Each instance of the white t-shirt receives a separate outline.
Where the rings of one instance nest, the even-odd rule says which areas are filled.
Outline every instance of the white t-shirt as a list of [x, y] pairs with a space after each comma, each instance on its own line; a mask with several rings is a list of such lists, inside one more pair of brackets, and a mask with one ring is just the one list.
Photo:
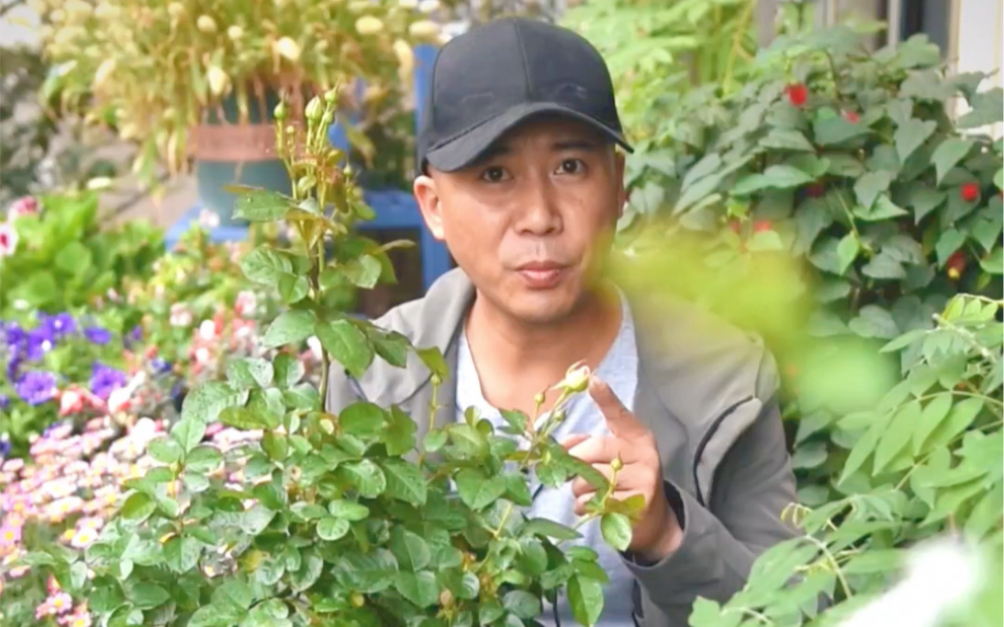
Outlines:
[[[581, 538], [568, 544], [586, 545], [599, 553], [599, 565], [607, 572], [610, 581], [604, 591], [604, 609], [597, 625], [601, 627], [633, 627], [633, 579], [618, 553], [606, 544], [602, 537], [598, 520], [593, 520], [579, 528]], [[633, 319], [626, 301], [622, 296], [622, 323], [612, 346], [594, 373], [608, 383], [626, 408], [632, 409], [638, 378], [638, 358]], [[476, 408], [480, 417], [487, 419], [499, 428], [507, 424], [497, 409], [491, 406], [484, 397], [475, 365], [464, 333], [462, 332], [458, 352], [456, 419], [463, 422], [464, 411], [470, 407]], [[573, 527], [578, 518], [574, 512], [575, 501], [569, 482], [557, 489], [545, 487], [537, 494], [538, 481], [531, 480], [530, 491], [537, 496], [525, 513], [529, 517], [545, 518]], [[554, 437], [560, 441], [565, 436], [582, 433], [609, 435], [603, 416], [588, 393], [575, 396], [566, 407], [566, 419], [554, 430]], [[557, 609], [562, 627], [576, 624], [565, 600], [560, 596]], [[538, 620], [545, 625], [555, 625], [554, 608], [545, 603], [544, 613]]]

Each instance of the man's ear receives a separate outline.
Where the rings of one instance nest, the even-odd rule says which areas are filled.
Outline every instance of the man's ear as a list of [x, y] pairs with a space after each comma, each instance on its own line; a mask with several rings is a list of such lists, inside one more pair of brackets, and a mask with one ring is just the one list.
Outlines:
[[436, 180], [430, 175], [422, 174], [415, 179], [413, 186], [413, 192], [424, 220], [434, 238], [439, 241], [445, 241], [441, 210], [441, 201]]

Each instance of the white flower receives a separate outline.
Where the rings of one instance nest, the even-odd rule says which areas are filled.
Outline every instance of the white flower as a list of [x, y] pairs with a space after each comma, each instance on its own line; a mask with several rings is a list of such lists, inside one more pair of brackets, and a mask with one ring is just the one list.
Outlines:
[[427, 15], [433, 13], [441, 7], [439, 0], [421, 0], [418, 6], [420, 12]]
[[240, 40], [243, 36], [244, 32], [240, 26], [236, 25], [230, 25], [227, 30], [227, 34], [230, 39], [234, 41]]
[[182, 303], [175, 303], [171, 306], [170, 315], [170, 325], [176, 327], [189, 327], [193, 322], [193, 314], [186, 304]]
[[213, 320], [205, 320], [200, 324], [199, 333], [200, 338], [207, 341], [211, 341], [217, 337], [216, 326]]
[[18, 235], [16, 230], [11, 224], [0, 224], [0, 257], [13, 255], [17, 248], [18, 242]]
[[219, 226], [220, 220], [218, 214], [207, 209], [203, 209], [199, 215], [199, 222], [200, 226], [208, 230], [211, 230]]
[[319, 340], [316, 336], [312, 336], [307, 339], [308, 348], [309, 347], [313, 356], [317, 360], [321, 360], [323, 356], [323, 350], [321, 344]]
[[245, 318], [253, 316], [257, 308], [257, 299], [255, 293], [249, 290], [244, 290], [239, 293], [236, 299], [235, 306], [235, 310], [240, 316]]

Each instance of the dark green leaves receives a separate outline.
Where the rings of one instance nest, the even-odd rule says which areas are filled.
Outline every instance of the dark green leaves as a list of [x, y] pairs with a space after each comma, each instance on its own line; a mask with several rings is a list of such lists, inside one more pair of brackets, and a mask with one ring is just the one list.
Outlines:
[[250, 389], [254, 387], [265, 388], [271, 384], [274, 372], [272, 363], [260, 358], [244, 358], [229, 362], [227, 368], [227, 378], [236, 389]]
[[356, 377], [361, 377], [373, 359], [373, 351], [365, 334], [349, 321], [342, 319], [330, 323], [324, 322], [318, 322], [316, 330], [316, 334], [322, 345], [349, 373]]
[[366, 459], [362, 461], [342, 464], [338, 469], [361, 495], [368, 498], [375, 498], [384, 492], [387, 487], [387, 479], [380, 467], [370, 460]]
[[888, 189], [893, 176], [884, 170], [877, 172], [869, 172], [863, 175], [855, 182], [854, 189], [855, 194], [858, 201], [866, 210], [871, 208], [880, 194]]
[[184, 452], [181, 445], [175, 440], [169, 437], [160, 437], [150, 442], [148, 449], [150, 454], [154, 459], [163, 463], [170, 464], [178, 461], [182, 456]]
[[833, 114], [834, 116], [816, 120], [813, 125], [813, 134], [816, 143], [822, 146], [833, 146], [868, 134], [870, 130], [866, 125], [859, 122], [854, 124], [841, 116]]
[[385, 413], [381, 408], [371, 403], [360, 402], [347, 406], [338, 417], [339, 424], [344, 432], [357, 436], [373, 436], [381, 431], [385, 423]]
[[439, 595], [439, 587], [435, 577], [432, 573], [426, 571], [417, 573], [406, 571], [397, 572], [394, 582], [395, 589], [406, 599], [420, 608], [428, 607], [437, 602]]
[[602, 611], [604, 603], [602, 584], [598, 581], [576, 575], [569, 580], [567, 593], [569, 604], [576, 620], [581, 624], [587, 626], [595, 625]]
[[941, 142], [933, 154], [931, 160], [934, 164], [936, 168], [936, 181], [939, 185], [947, 173], [961, 160], [968, 154], [975, 143], [971, 140], [954, 137], [950, 137]]
[[428, 545], [422, 537], [400, 526], [396, 526], [391, 533], [390, 548], [402, 570], [419, 571], [425, 568], [430, 563], [431, 553]]
[[252, 282], [264, 285], [277, 285], [281, 277], [292, 272], [293, 268], [292, 263], [289, 258], [278, 252], [264, 247], [258, 247], [246, 254], [240, 261], [241, 268], [246, 277]]
[[901, 163], [905, 163], [915, 150], [921, 146], [935, 131], [937, 124], [933, 121], [923, 121], [915, 118], [911, 118], [900, 125], [894, 136], [894, 140], [898, 156]]
[[516, 589], [509, 592], [503, 597], [503, 607], [514, 614], [520, 619], [529, 620], [537, 617], [541, 611], [541, 605], [539, 599], [528, 591]]
[[577, 531], [571, 528], [547, 519], [537, 518], [527, 521], [521, 530], [521, 534], [526, 535], [535, 535], [552, 538], [558, 540], [573, 540], [581, 537]]
[[349, 521], [342, 518], [328, 517], [324, 517], [317, 522], [317, 534], [322, 540], [333, 541], [338, 540], [347, 534], [350, 528]]
[[764, 173], [748, 175], [738, 181], [731, 192], [738, 196], [742, 196], [766, 189], [789, 189], [812, 182], [814, 178], [801, 170], [789, 165], [775, 165], [767, 168]]

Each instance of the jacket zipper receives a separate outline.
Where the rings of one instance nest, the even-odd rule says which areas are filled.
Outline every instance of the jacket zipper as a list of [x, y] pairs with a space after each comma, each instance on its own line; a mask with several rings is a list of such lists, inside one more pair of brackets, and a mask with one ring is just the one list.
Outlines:
[[728, 408], [714, 420], [711, 426], [705, 433], [702, 438], [696, 451], [692, 469], [696, 496], [698, 501], [702, 506], [707, 507], [707, 505], [699, 483], [698, 474], [698, 468], [699, 462], [707, 445], [723, 421], [735, 411], [741, 405], [752, 400], [754, 396], [750, 395], [736, 402]]

